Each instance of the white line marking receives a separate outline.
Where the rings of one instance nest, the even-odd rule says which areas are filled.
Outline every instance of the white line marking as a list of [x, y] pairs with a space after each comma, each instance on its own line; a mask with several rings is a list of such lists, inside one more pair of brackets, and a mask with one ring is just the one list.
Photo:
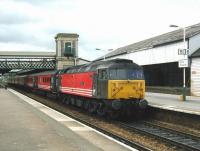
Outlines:
[[73, 131], [94, 131], [92, 129], [84, 126], [85, 127], [79, 127], [81, 126], [77, 127], [67, 127], [69, 128]]
[[61, 88], [66, 89], [71, 89], [83, 91], [93, 91], [90, 89], [86, 89], [78, 88], [70, 87], [66, 87], [62, 86]]

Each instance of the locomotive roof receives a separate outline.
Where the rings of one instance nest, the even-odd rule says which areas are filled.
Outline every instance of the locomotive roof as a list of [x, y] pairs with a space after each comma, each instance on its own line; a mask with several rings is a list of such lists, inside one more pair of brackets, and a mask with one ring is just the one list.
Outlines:
[[113, 60], [103, 61], [103, 63], [99, 64], [97, 68], [99, 69], [102, 68], [140, 68], [140, 66], [135, 63], [131, 60], [125, 59], [115, 59]]
[[68, 73], [86, 72], [90, 72], [98, 70], [96, 69], [111, 68], [141, 68], [140, 66], [135, 63], [131, 60], [125, 59], [111, 59], [113, 60], [99, 61], [91, 62], [88, 64], [81, 65], [65, 68], [67, 69], [58, 70], [48, 71], [37, 73], [31, 74], [27, 74], [32, 76], [43, 75], [48, 75]]
[[117, 67], [128, 68], [132, 67], [133, 68], [140, 68], [140, 66], [136, 64], [131, 60], [125, 59], [114, 59], [110, 60], [104, 61], [99, 61], [88, 63], [90, 64], [81, 65], [73, 67], [70, 67], [66, 69], [65, 68], [61, 74], [64, 73], [68, 73], [83, 72], [96, 71], [97, 69], [106, 68], [111, 68], [111, 67], [115, 68]]

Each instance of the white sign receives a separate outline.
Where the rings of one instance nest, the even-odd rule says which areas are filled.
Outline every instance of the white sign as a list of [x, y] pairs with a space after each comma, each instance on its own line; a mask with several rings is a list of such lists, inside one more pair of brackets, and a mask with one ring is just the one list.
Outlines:
[[189, 67], [189, 63], [188, 59], [182, 59], [184, 60], [179, 60], [179, 68], [184, 68]]
[[178, 55], [189, 55], [189, 49], [178, 49]]

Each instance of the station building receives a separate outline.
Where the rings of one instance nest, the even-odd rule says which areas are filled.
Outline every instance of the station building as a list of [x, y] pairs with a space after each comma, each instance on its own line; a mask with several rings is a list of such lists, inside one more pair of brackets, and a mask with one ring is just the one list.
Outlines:
[[75, 33], [59, 33], [55, 36], [56, 48], [56, 68], [59, 69], [63, 69], [71, 66], [85, 64], [90, 62], [90, 61], [78, 57], [78, 41], [79, 35]]
[[[185, 28], [186, 32], [185, 37], [185, 41], [184, 43], [183, 29], [180, 29], [170, 32], [148, 39], [128, 45], [117, 49], [107, 54], [106, 55], [106, 59], [123, 58], [130, 59], [139, 65], [143, 66], [145, 77], [147, 87], [148, 86], [174, 87], [183, 87], [183, 68], [179, 68], [178, 62], [184, 59], [189, 58], [189, 66], [186, 70], [186, 87], [190, 88], [191, 95], [200, 96], [200, 24], [196, 24]], [[103, 57], [96, 59], [99, 60], [103, 60]], [[185, 48], [184, 52], [181, 48]]]

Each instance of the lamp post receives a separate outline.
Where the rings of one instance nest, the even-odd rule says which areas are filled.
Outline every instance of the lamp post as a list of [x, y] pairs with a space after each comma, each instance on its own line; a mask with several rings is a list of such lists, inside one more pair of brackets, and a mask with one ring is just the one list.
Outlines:
[[[170, 27], [179, 28], [183, 30], [183, 46], [185, 50], [187, 49], [185, 44], [186, 38], [186, 27], [181, 27], [177, 25], [170, 25]], [[186, 101], [186, 87], [185, 80], [186, 82], [185, 77], [185, 67], [183, 67], [183, 91], [182, 95], [183, 97], [183, 101]], [[184, 54], [184, 57], [185, 55], [188, 62], [188, 54]], [[189, 26], [188, 28], [190, 28]], [[184, 58], [185, 60], [185, 57]]]
[[104, 58], [104, 62], [106, 59], [106, 52], [108, 51], [112, 51], [114, 49], [102, 49], [96, 48], [96, 50], [101, 50], [105, 51]]
[[[186, 35], [186, 29], [195, 28], [196, 27], [200, 27], [200, 24], [197, 24], [192, 26], [186, 27], [181, 27], [177, 25], [170, 25], [170, 27], [172, 27], [179, 28], [183, 30], [183, 38], [184, 46], [185, 50], [187, 50], [186, 45], [185, 47]], [[183, 69], [183, 101], [187, 100], [186, 99], [186, 93], [185, 78], [185, 66]], [[189, 52], [187, 51], [185, 51], [184, 57], [185, 55], [188, 63], [188, 56]]]

